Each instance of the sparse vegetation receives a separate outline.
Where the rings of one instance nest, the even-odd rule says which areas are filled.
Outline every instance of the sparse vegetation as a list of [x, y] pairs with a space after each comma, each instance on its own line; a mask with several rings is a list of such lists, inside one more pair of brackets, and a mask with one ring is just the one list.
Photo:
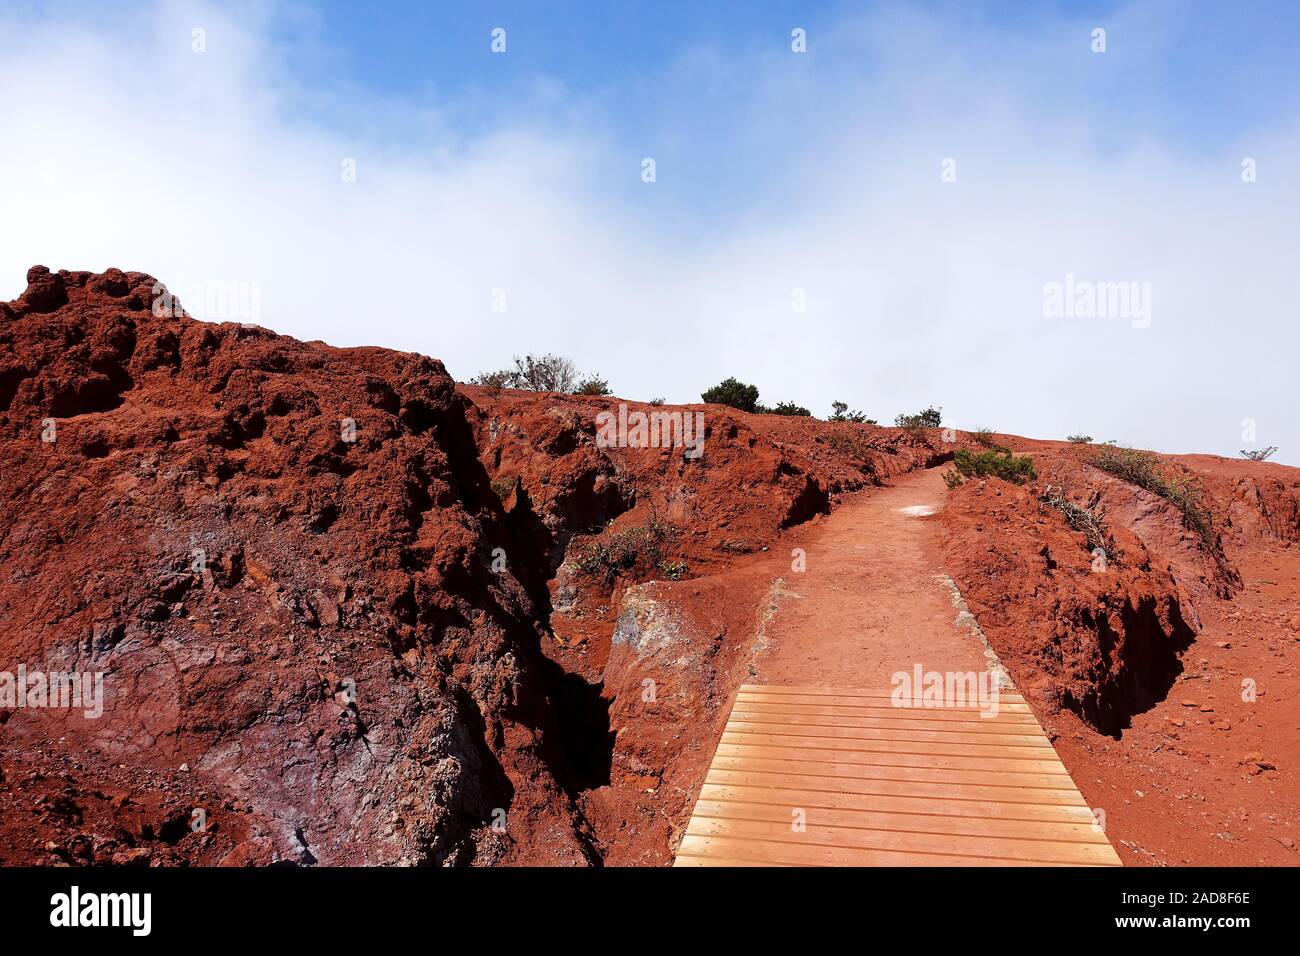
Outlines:
[[896, 416], [895, 423], [896, 427], [904, 428], [910, 431], [927, 428], [940, 427], [942, 423], [942, 413], [940, 407], [929, 407], [919, 412], [911, 415], [903, 414]]
[[1073, 434], [1068, 436], [1068, 441], [1075, 444], [1090, 444], [1092, 441], [1092, 436], [1081, 434]]
[[503, 501], [508, 498], [515, 492], [519, 479], [514, 476], [499, 476], [491, 481], [490, 485], [494, 493]]
[[700, 397], [705, 403], [722, 404], [747, 412], [757, 412], [759, 392], [758, 387], [742, 383], [732, 376], [717, 385], [703, 392]]
[[971, 433], [973, 440], [977, 443], [986, 447], [995, 447], [994, 436], [994, 431], [988, 427], [982, 427]]
[[860, 462], [870, 461], [870, 456], [875, 450], [868, 438], [856, 430], [846, 432], [837, 432], [828, 436], [827, 443], [834, 449], [847, 457]]
[[575, 389], [573, 394], [588, 396], [607, 396], [612, 394], [607, 381], [597, 375], [591, 375], [579, 383]]
[[1255, 450], [1241, 450], [1240, 454], [1251, 461], [1260, 462], [1266, 461], [1270, 457], [1279, 449], [1275, 446], [1270, 446], [1266, 448]]
[[501, 371], [480, 373], [471, 380], [471, 384], [478, 385], [493, 389], [500, 389], [510, 386], [512, 372], [508, 370], [499, 370]]
[[829, 418], [830, 421], [841, 422], [862, 423], [876, 425], [876, 421], [868, 418], [861, 410], [849, 410], [847, 403], [835, 400], [832, 404], [832, 414]]
[[672, 581], [680, 580], [688, 571], [688, 565], [683, 559], [672, 559], [670, 560], [661, 561], [659, 566], [666, 579]]
[[960, 473], [954, 469], [950, 469], [942, 473], [946, 487], [951, 490], [959, 486], [963, 483], [964, 479]]
[[513, 368], [483, 373], [472, 379], [470, 383], [491, 388], [513, 388], [530, 391], [593, 395], [611, 395], [607, 382], [594, 373], [581, 379], [573, 361], [567, 357], [548, 354], [539, 357], [530, 354], [521, 358], [516, 356]]
[[666, 563], [676, 568], [679, 576], [685, 572], [685, 563], [668, 559], [665, 554], [666, 543], [678, 534], [676, 529], [662, 523], [653, 513], [645, 525], [601, 534], [588, 542], [576, 561], [577, 568], [583, 573], [600, 578], [607, 584], [612, 584], [620, 574], [636, 571], [651, 573], [657, 570], [667, 574]]
[[769, 414], [789, 416], [811, 417], [811, 413], [809, 409], [791, 402], [782, 402], [769, 409], [759, 405], [759, 410]]
[[944, 476], [949, 488], [956, 487], [962, 479], [995, 477], [1016, 484], [1022, 484], [1036, 477], [1030, 456], [1015, 456], [1007, 449], [999, 447], [990, 451], [975, 453], [965, 449], [957, 450], [952, 461], [957, 479], [948, 477], [955, 473], [950, 471]]
[[649, 405], [654, 406], [661, 406], [665, 404], [665, 398], [661, 397], [656, 397], [649, 400]]
[[1211, 517], [1201, 504], [1201, 490], [1195, 479], [1188, 474], [1170, 474], [1170, 466], [1152, 453], [1107, 443], [1098, 447], [1090, 462], [1098, 468], [1165, 499], [1182, 513], [1184, 526], [1199, 536], [1207, 547], [1213, 547], [1214, 541]]
[[1040, 497], [1040, 502], [1061, 512], [1070, 528], [1085, 534], [1090, 551], [1100, 547], [1110, 559], [1118, 559], [1118, 552], [1113, 537], [1106, 528], [1104, 522], [1104, 512], [1095, 502], [1090, 506], [1081, 505], [1069, 499], [1061, 487], [1048, 485]]

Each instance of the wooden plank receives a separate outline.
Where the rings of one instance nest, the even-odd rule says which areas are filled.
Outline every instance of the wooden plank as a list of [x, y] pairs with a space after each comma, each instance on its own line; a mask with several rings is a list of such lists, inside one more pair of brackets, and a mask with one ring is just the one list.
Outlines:
[[984, 757], [1005, 757], [1011, 760], [1056, 760], [1056, 750], [1036, 744], [1005, 744], [998, 740], [975, 744], [960, 740], [894, 740], [887, 737], [814, 736], [804, 734], [788, 734], [778, 731], [733, 730], [730, 723], [723, 732], [723, 744], [750, 744], [756, 747], [795, 747], [836, 750], [864, 750], [868, 753], [933, 753], [960, 756], [964, 754], [977, 754]]
[[858, 688], [743, 686], [737, 696], [678, 852], [677, 866], [922, 865], [1121, 865], [1119, 860], [1028, 706], [1015, 694], [1001, 695], [996, 715], [975, 708], [893, 707], [889, 694]]
[[[865, 688], [846, 688], [842, 687], [828, 688], [805, 685], [754, 685], [746, 684], [738, 687], [738, 693], [763, 695], [800, 694], [818, 696], [849, 696], [891, 700], [894, 696], [894, 692]], [[1024, 703], [1024, 697], [1015, 691], [1003, 689], [997, 692], [997, 696], [1003, 701]]]
[[1106, 843], [1105, 838], [1091, 821], [1029, 820], [990, 816], [959, 816], [919, 813], [901, 813], [870, 809], [830, 809], [797, 802], [785, 804], [711, 799], [701, 796], [694, 811], [694, 818], [777, 823], [789, 828], [798, 820], [805, 824], [809, 833], [829, 827], [979, 837], [994, 837], [1079, 843]]
[[1030, 790], [1045, 790], [1070, 789], [1070, 781], [1059, 774], [994, 772], [986, 770], [970, 770], [924, 767], [808, 762], [796, 762], [751, 756], [739, 757], [718, 754], [712, 764], [713, 769], [750, 772], [774, 771], [783, 774], [818, 775], [830, 783], [842, 786], [841, 778], [875, 781], [904, 781], [920, 785], [977, 785]]
[[1011, 802], [1006, 800], [943, 798], [927, 794], [919, 796], [905, 796], [874, 793], [867, 794], [782, 787], [769, 787], [746, 784], [704, 783], [698, 800], [716, 800], [740, 803], [756, 803], [787, 807], [861, 810], [945, 817], [971, 817], [999, 820], [1020, 820], [1092, 825], [1094, 817], [1088, 808], [1072, 804], [1040, 804]]
[[720, 860], [718, 865], [839, 866], [1057, 866], [1065, 864], [1038, 863], [1033, 861], [928, 853], [903, 850], [883, 850], [768, 841], [746, 837], [740, 838], [717, 835], [707, 836], [689, 834], [684, 837], [678, 852], [678, 865], [686, 865], [685, 860], [702, 857]]
[[693, 816], [687, 831], [687, 835], [744, 838], [801, 846], [815, 845], [851, 849], [937, 854], [965, 857], [971, 864], [992, 859], [1011, 860], [1042, 864], [1052, 863], [1072, 865], [1108, 865], [1116, 855], [1108, 845], [1039, 840], [1003, 839], [898, 831], [867, 830], [848, 828], [810, 827], [803, 833], [792, 832], [790, 823], [740, 820], [722, 820]]
[[870, 717], [900, 720], [980, 721], [991, 724], [998, 721], [1015, 722], [1027, 725], [1038, 726], [1031, 713], [1011, 713], [1004, 709], [994, 716], [981, 717], [981, 712], [977, 710], [963, 710], [948, 708], [896, 708], [888, 706], [874, 707], [860, 707], [825, 704], [819, 705], [737, 699], [737, 705], [744, 704], [744, 709], [773, 715], [788, 714], [819, 715], [850, 717]]
[[1041, 736], [1039, 724], [1027, 720], [985, 719], [977, 717], [954, 719], [950, 716], [930, 718], [922, 714], [891, 715], [887, 717], [867, 715], [842, 716], [751, 710], [745, 705], [738, 703], [729, 718], [738, 722], [765, 723], [793, 726], [835, 727], [874, 729], [933, 731], [949, 733], [984, 733]]
[[796, 747], [728, 742], [724, 740], [716, 751], [719, 756], [746, 757], [820, 763], [861, 764], [876, 766], [992, 771], [1014, 774], [1035, 773], [1068, 775], [1058, 760], [1044, 760], [895, 752], [882, 749], [873, 751], [825, 748]]
[[949, 730], [921, 728], [899, 728], [896, 724], [874, 727], [801, 724], [764, 720], [748, 720], [733, 714], [726, 726], [727, 732], [746, 733], [778, 733], [785, 735], [846, 739], [936, 742], [1050, 748], [1050, 744], [1042, 734], [1031, 733], [1026, 730]]
[[1072, 788], [1055, 789], [1051, 787], [1028, 788], [1008, 785], [947, 782], [941, 788], [933, 782], [895, 779], [883, 777], [867, 778], [848, 776], [816, 776], [790, 772], [788, 767], [768, 771], [752, 768], [737, 770], [722, 768], [715, 765], [708, 772], [706, 783], [711, 784], [780, 789], [795, 789], [834, 794], [916, 798], [938, 802], [982, 801], [1033, 806], [1066, 806], [1080, 808], [1090, 813], [1080, 794]]
[[817, 706], [839, 706], [843, 707], [925, 711], [934, 710], [996, 714], [1000, 713], [1019, 714], [1031, 713], [1026, 703], [991, 701], [988, 706], [976, 703], [957, 704], [951, 705], [940, 703], [931, 706], [923, 704], [897, 703], [887, 697], [875, 698], [866, 698], [847, 696], [785, 695], [737, 694], [737, 702], [766, 703]]

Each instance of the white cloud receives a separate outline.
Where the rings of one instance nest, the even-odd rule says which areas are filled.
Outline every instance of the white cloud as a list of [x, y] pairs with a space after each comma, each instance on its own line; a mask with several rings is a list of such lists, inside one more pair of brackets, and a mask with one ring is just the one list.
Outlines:
[[[794, 399], [823, 414], [839, 398], [880, 418], [940, 402], [955, 423], [1055, 438], [1077, 430], [1163, 450], [1237, 453], [1243, 417], [1259, 421], [1259, 443], [1281, 445], [1280, 461], [1300, 462], [1291, 377], [1297, 346], [1289, 277], [1300, 252], [1294, 217], [1298, 188], [1282, 171], [1300, 143], [1294, 124], [1192, 152], [1157, 141], [1065, 88], [1087, 82], [1089, 68], [1134, 76], [1115, 35], [1106, 65], [1075, 54], [1070, 24], [1041, 26], [1042, 48], [1003, 65], [1029, 41], [988, 27], [959, 34], [910, 13], [849, 25], [827, 40], [822, 58], [692, 51], [662, 78], [665, 88], [688, 94], [693, 77], [708, 78], [701, 102], [653, 118], [642, 140], [626, 142], [609, 116], [583, 101], [564, 119], [513, 120], [474, 137], [453, 133], [456, 102], [430, 112], [306, 87], [286, 72], [263, 18], [172, 6], [148, 21], [93, 33], [70, 22], [0, 23], [0, 35], [26, 37], [0, 60], [0, 298], [19, 294], [26, 267], [141, 269], [171, 282], [258, 282], [265, 325], [298, 337], [417, 350], [440, 358], [462, 379], [529, 349], [562, 352], [609, 378], [620, 395], [687, 401], [727, 374], [758, 383], [766, 400]], [[1115, 320], [1046, 320], [1042, 285], [1071, 275], [1098, 281], [1150, 280], [1155, 301], [1150, 329]], [[1058, 99], [1025, 84], [1026, 74], [1059, 66], [1068, 78]], [[1238, 165], [1243, 155], [1259, 159], [1260, 182], [1242, 185]], [[659, 158], [659, 183], [639, 183], [642, 155]], [[404, 114], [418, 123], [418, 136], [383, 135]], [[208, 52], [191, 52], [191, 28], [206, 27]], [[940, 182], [942, 158], [957, 159], [957, 183]], [[792, 289], [807, 290], [808, 312], [791, 312]], [[342, 182], [341, 162], [356, 159], [358, 182]], [[491, 311], [496, 288], [506, 290], [508, 311]], [[555, 86], [540, 81], [538, 96], [555, 103]], [[871, 68], [844, 65], [860, 49]], [[708, 201], [712, 182], [727, 202]]]

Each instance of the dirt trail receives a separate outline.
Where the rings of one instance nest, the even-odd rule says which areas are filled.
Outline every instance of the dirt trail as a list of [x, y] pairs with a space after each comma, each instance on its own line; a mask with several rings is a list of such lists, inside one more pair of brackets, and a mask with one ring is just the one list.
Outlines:
[[842, 505], [806, 533], [797, 545], [806, 551], [806, 571], [783, 574], [784, 586], [775, 592], [780, 607], [766, 627], [765, 639], [752, 660], [753, 683], [812, 685], [889, 689], [892, 674], [921, 665], [924, 671], [978, 672], [987, 668], [982, 642], [971, 630], [954, 622], [957, 616], [949, 589], [936, 577], [942, 574], [938, 514], [947, 496], [939, 468], [904, 475], [885, 488]]

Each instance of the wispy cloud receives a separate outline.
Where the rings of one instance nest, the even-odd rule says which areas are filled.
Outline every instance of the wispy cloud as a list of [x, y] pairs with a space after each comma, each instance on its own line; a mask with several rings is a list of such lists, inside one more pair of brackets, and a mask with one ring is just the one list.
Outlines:
[[[792, 54], [783, 42], [735, 51], [684, 39], [680, 56], [643, 81], [656, 92], [566, 88], [539, 76], [527, 101], [465, 123], [465, 101], [375, 101], [358, 82], [308, 80], [288, 69], [272, 6], [229, 12], [199, 5], [163, 8], [93, 29], [73, 17], [0, 22], [0, 35], [24, 37], [0, 62], [0, 220], [0, 297], [18, 294], [26, 266], [144, 269], [173, 284], [195, 281], [258, 283], [264, 324], [299, 337], [418, 350], [441, 358], [463, 379], [530, 349], [562, 352], [607, 376], [621, 395], [687, 401], [727, 374], [758, 383], [766, 400], [793, 399], [823, 412], [838, 397], [887, 420], [897, 411], [940, 402], [956, 423], [1056, 438], [1074, 430], [1172, 451], [1237, 452], [1243, 418], [1257, 420], [1259, 443], [1281, 445], [1280, 460], [1300, 463], [1300, 435], [1289, 381], [1298, 342], [1289, 277], [1300, 252], [1294, 160], [1300, 140], [1292, 104], [1260, 109], [1214, 142], [1185, 137], [1186, 123], [1143, 122], [1144, 110], [1178, 111], [1157, 82], [1172, 55], [1159, 7], [1131, 7], [1108, 18], [1108, 53], [1092, 54], [1086, 21], [1040, 14], [1016, 27], [982, 20], [956, 23], [893, 7], [813, 34], [808, 55]], [[1150, 327], [1123, 320], [1046, 318], [1042, 286], [1066, 278], [1152, 284]], [[1258, 161], [1258, 182], [1241, 182], [1242, 158]], [[641, 160], [656, 158], [657, 182], [641, 182]], [[192, 51], [192, 29], [206, 29], [206, 53]], [[638, 105], [636, 116], [618, 115], [622, 96]], [[356, 160], [356, 182], [343, 181], [346, 159]], [[956, 182], [941, 179], [947, 158], [955, 160]], [[493, 312], [494, 290], [504, 290], [506, 312]]]

